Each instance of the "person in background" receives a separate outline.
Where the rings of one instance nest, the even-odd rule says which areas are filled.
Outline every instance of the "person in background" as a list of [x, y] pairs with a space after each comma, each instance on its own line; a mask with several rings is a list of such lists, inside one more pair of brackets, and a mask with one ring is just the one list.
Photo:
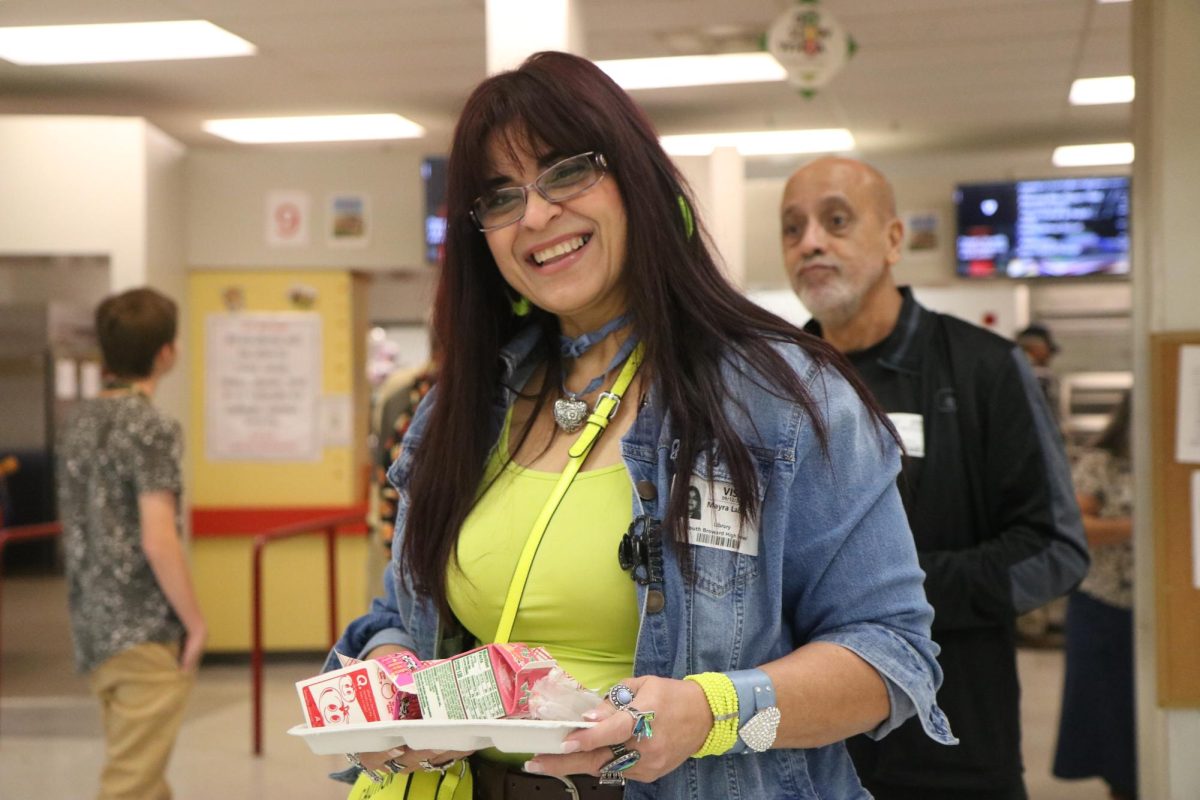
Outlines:
[[403, 440], [418, 406], [436, 382], [436, 360], [430, 359], [423, 364], [413, 368], [396, 372], [389, 376], [376, 392], [378, 403], [373, 424], [377, 436], [371, 484], [374, 495], [372, 506], [372, 524], [376, 541], [385, 552], [390, 554], [396, 518], [398, 494], [386, 479], [386, 471], [400, 455]]
[[1029, 359], [1033, 372], [1046, 399], [1049, 408], [1057, 424], [1061, 425], [1060, 384], [1058, 377], [1051, 368], [1051, 362], [1060, 350], [1048, 327], [1042, 324], [1035, 323], [1029, 325], [1017, 334], [1016, 341]]
[[166, 800], [171, 794], [164, 776], [208, 631], [195, 594], [180, 537], [181, 435], [180, 425], [155, 408], [151, 401], [159, 382], [176, 364], [176, 303], [150, 288], [139, 288], [105, 299], [94, 317], [108, 383], [98, 397], [83, 402], [63, 429], [56, 450], [58, 507], [62, 524], [69, 607], [77, 668], [89, 676], [90, 688], [100, 701], [107, 753], [98, 796], [102, 800]]
[[1069, 597], [1066, 621], [1066, 665], [1061, 716], [1052, 774], [1065, 779], [1100, 777], [1108, 784], [1112, 800], [1133, 800], [1137, 795], [1133, 636], [1133, 482], [1130, 441], [1131, 395], [1126, 392], [1106, 427], [1093, 444], [1078, 455], [1073, 472], [1076, 492], [1093, 558], [1092, 565], [1080, 588]]
[[[536, 552], [510, 639], [546, 647], [568, 673], [610, 697], [588, 713], [596, 726], [569, 734], [561, 754], [474, 756], [476, 797], [565, 797], [563, 778], [591, 798], [769, 797], [867, 799], [841, 741], [856, 733], [882, 736], [913, 715], [937, 742], [954, 742], [934, 698], [940, 680], [916, 556], [896, 487], [899, 446], [863, 386], [829, 347], [744, 299], [717, 267], [684, 182], [640, 108], [593, 63], [570, 54], [546, 52], [480, 84], [466, 102], [455, 132], [448, 167], [448, 234], [433, 320], [443, 352], [437, 384], [418, 408], [389, 476], [399, 491], [394, 561], [371, 611], [350, 624], [334, 651], [361, 658], [406, 650], [423, 660], [451, 655], [492, 638], [518, 557], [578, 438], [600, 433], [584, 467], [566, 491]], [[442, 766], [456, 754], [401, 750], [355, 756], [362, 765], [400, 772]], [[692, 489], [720, 492], [721, 502], [688, 504]], [[643, 561], [618, 559], [622, 543], [632, 552], [656, 553]]]
[[935, 747], [911, 720], [882, 741], [857, 737], [848, 745], [866, 787], [880, 800], [1013, 800], [1026, 797], [1022, 773], [1014, 622], [1017, 616], [1071, 590], [1087, 572], [1088, 554], [1062, 443], [1024, 355], [1013, 343], [964, 321], [922, 308], [908, 287], [898, 288], [892, 270], [899, 259], [903, 233], [889, 181], [878, 170], [854, 159], [826, 157], [804, 165], [788, 180], [781, 202], [782, 247], [788, 278], [813, 318], [805, 328], [843, 352], [888, 413], [902, 438], [907, 452], [900, 487], [935, 616], [932, 628], [945, 678], [938, 697], [961, 744], [953, 748]]
[[[1047, 326], [1034, 322], [1019, 332], [1015, 340], [1028, 359], [1057, 427], [1062, 430], [1062, 410], [1060, 404], [1060, 380], [1049, 365], [1060, 349]], [[1066, 604], [1066, 597], [1061, 597], [1040, 608], [1034, 609], [1020, 616], [1017, 621], [1018, 642], [1023, 646], [1061, 648]]]

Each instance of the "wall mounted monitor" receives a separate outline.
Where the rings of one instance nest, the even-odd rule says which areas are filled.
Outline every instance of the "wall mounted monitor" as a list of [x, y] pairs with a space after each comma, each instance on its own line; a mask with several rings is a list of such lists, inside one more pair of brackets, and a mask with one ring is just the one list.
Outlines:
[[424, 228], [425, 260], [431, 264], [441, 264], [446, 232], [447, 217], [446, 202], [446, 179], [447, 159], [443, 157], [427, 157], [422, 160], [421, 173], [424, 192]]
[[1049, 278], [1104, 275], [1119, 276], [1129, 273], [1129, 177], [1120, 176], [1030, 180], [960, 185], [955, 191], [957, 274], [971, 278]]

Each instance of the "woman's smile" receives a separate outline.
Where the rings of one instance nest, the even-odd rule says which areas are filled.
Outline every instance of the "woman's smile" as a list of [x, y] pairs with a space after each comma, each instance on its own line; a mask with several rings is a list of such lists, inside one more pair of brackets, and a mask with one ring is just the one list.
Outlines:
[[570, 234], [545, 244], [535, 245], [525, 260], [535, 267], [548, 269], [575, 263], [579, 258], [568, 258], [568, 256], [578, 256], [592, 239], [592, 233], [584, 234]]

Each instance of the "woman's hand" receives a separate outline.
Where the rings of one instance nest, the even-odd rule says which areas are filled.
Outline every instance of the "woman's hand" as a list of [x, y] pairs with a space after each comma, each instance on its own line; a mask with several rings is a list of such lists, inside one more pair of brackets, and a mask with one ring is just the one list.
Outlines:
[[[358, 760], [358, 765], [371, 772], [383, 774], [388, 772], [397, 773], [408, 773], [426, 769], [426, 764], [431, 768], [447, 766], [472, 754], [473, 751], [413, 750], [403, 746], [387, 751], [354, 754]], [[391, 644], [385, 644], [376, 647], [364, 655], [363, 660], [377, 659], [386, 655], [397, 653], [412, 653], [406, 648]]]
[[526, 764], [527, 771], [556, 775], [584, 774], [599, 775], [602, 767], [615, 757], [610, 745], [624, 744], [629, 751], [637, 750], [641, 756], [637, 763], [621, 774], [626, 778], [642, 782], [650, 782], [672, 771], [701, 748], [713, 724], [712, 712], [702, 689], [695, 682], [654, 677], [639, 677], [623, 681], [634, 693], [632, 708], [655, 715], [651, 725], [653, 735], [638, 741], [632, 739], [634, 715], [617, 709], [607, 700], [585, 715], [585, 719], [599, 721], [594, 727], [573, 732], [564, 741], [564, 755], [541, 754]]
[[388, 751], [355, 754], [358, 760], [358, 765], [367, 770], [382, 775], [390, 772], [404, 774], [426, 769], [427, 764], [431, 772], [433, 768], [447, 767], [461, 759], [469, 756], [475, 751], [423, 750], [414, 750], [401, 746]]

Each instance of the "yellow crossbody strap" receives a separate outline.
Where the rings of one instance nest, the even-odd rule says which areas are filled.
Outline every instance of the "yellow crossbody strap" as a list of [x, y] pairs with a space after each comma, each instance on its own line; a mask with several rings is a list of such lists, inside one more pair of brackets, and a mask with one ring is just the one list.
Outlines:
[[544, 534], [563, 497], [593, 446], [618, 410], [621, 400], [641, 365], [644, 353], [643, 346], [639, 343], [629, 356], [611, 389], [601, 394], [581, 433], [569, 450], [569, 461], [531, 530], [515, 568], [493, 642], [508, 643], [532, 564]]
[[453, 766], [444, 773], [438, 786], [435, 800], [455, 800], [455, 796], [461, 785], [468, 797], [473, 793], [473, 782], [466, 758], [458, 762], [457, 771]]

